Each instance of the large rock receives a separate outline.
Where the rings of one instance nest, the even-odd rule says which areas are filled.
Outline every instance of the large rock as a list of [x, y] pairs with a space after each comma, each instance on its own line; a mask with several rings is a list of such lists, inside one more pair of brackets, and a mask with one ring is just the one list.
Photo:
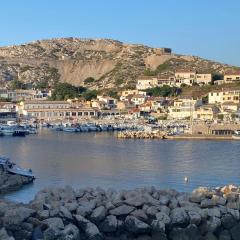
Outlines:
[[107, 212], [104, 206], [100, 206], [95, 209], [94, 210], [91, 215], [90, 217], [91, 221], [95, 222], [93, 223], [98, 223], [102, 221], [106, 216]]
[[116, 217], [117, 216], [112, 215], [108, 215], [110, 216], [107, 216], [105, 220], [99, 225], [99, 230], [100, 228], [101, 232], [106, 233], [112, 233], [117, 231], [118, 225], [118, 221]]
[[7, 233], [6, 229], [5, 228], [1, 228], [3, 229], [0, 229], [0, 239], [3, 240], [14, 240], [14, 238], [9, 236]]
[[72, 224], [68, 224], [61, 233], [61, 238], [60, 236], [59, 240], [80, 240], [80, 235], [79, 230], [76, 226]]
[[172, 210], [170, 215], [171, 221], [171, 225], [174, 227], [186, 227], [188, 225], [189, 221], [189, 217], [185, 210], [186, 209], [180, 208], [176, 208]]
[[62, 206], [60, 208], [60, 216], [64, 218], [69, 221], [72, 221], [73, 219], [71, 212], [66, 208], [67, 207]]
[[61, 218], [53, 217], [55, 218], [50, 218], [43, 220], [43, 224], [44, 222], [48, 227], [60, 229], [64, 229], [64, 225], [62, 220]]
[[225, 215], [221, 218], [221, 221], [222, 225], [225, 229], [229, 229], [231, 228], [236, 224], [236, 220], [234, 218], [231, 214], [227, 214]]
[[169, 225], [171, 221], [170, 217], [165, 213], [163, 212], [158, 212], [156, 215], [156, 219], [161, 222], [162, 222], [166, 225]]
[[240, 234], [240, 223], [236, 224], [231, 230], [230, 228], [230, 233], [233, 240], [239, 240]]
[[157, 220], [153, 220], [151, 224], [152, 230], [155, 232], [163, 232], [164, 234], [165, 230], [165, 223], [163, 221]]
[[148, 222], [148, 218], [144, 210], [140, 209], [137, 209], [132, 212], [130, 214], [135, 217], [142, 221], [146, 222], [147, 220]]
[[97, 226], [96, 225], [85, 218], [79, 215], [75, 215], [75, 218], [77, 222], [79, 228], [81, 228], [85, 235], [86, 235], [87, 239], [94, 240], [101, 240], [103, 239], [102, 235], [99, 230]]
[[6, 212], [4, 218], [3, 216], [3, 221], [5, 226], [10, 225], [18, 225], [22, 223], [22, 222], [26, 220], [30, 217], [34, 215], [36, 212], [34, 210], [24, 207], [21, 206], [13, 209], [8, 209]]
[[126, 230], [135, 234], [139, 234], [148, 233], [150, 232], [150, 226], [142, 221], [141, 221], [135, 217], [133, 216], [127, 216], [125, 220], [125, 226]]
[[135, 210], [135, 207], [130, 206], [123, 204], [125, 205], [122, 205], [114, 209], [110, 210], [110, 213], [111, 215], [120, 216], [128, 215], [129, 214]]

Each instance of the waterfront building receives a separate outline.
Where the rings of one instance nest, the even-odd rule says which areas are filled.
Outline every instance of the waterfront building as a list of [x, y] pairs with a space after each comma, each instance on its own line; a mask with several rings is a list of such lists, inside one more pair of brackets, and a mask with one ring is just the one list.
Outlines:
[[206, 105], [204, 105], [197, 107], [193, 113], [193, 118], [196, 119], [205, 121], [206, 120], [212, 120], [216, 119], [218, 114], [220, 113], [220, 109], [217, 106], [208, 104]]
[[19, 116], [27, 119], [30, 118], [34, 118], [40, 120], [62, 120], [67, 119], [71, 120], [96, 117], [98, 116], [98, 110], [95, 108], [88, 107], [82, 106], [77, 107], [71, 105], [71, 102], [61, 101], [25, 101], [20, 103], [17, 109]]
[[202, 105], [202, 100], [198, 99], [196, 100], [192, 98], [182, 98], [180, 99], [174, 100], [173, 106], [169, 106], [168, 109], [168, 118], [173, 119], [182, 119], [193, 118], [194, 110], [195, 112], [196, 108]]
[[0, 102], [0, 122], [2, 123], [6, 123], [8, 121], [16, 121], [17, 117], [16, 107], [15, 104], [14, 104], [10, 102]]
[[102, 102], [106, 104], [106, 108], [112, 109], [110, 108], [116, 108], [117, 104], [117, 99], [107, 96], [97, 96], [97, 100], [100, 102]]
[[224, 76], [224, 82], [227, 83], [232, 83], [238, 81], [240, 81], [240, 70], [236, 70], [238, 71], [230, 71], [225, 73]]

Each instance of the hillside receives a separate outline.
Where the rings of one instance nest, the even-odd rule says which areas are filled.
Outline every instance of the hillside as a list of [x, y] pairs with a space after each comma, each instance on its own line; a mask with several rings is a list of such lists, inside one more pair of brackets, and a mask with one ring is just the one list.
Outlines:
[[[178, 55], [173, 53], [169, 54], [164, 53], [163, 49], [134, 44], [125, 44], [118, 41], [106, 39], [95, 39], [62, 38], [56, 39], [37, 41], [22, 45], [3, 47], [0, 48], [0, 82], [1, 86], [7, 86], [14, 80], [18, 80], [30, 86], [33, 86], [44, 83], [51, 85], [58, 81], [67, 82], [77, 86], [84, 85], [89, 88], [93, 89], [116, 88], [134, 87], [138, 76], [144, 74], [148, 68], [147, 73], [151, 73], [171, 72], [179, 68], [191, 68], [206, 71], [221, 73], [234, 67], [191, 56]], [[88, 78], [92, 78], [84, 82]]]

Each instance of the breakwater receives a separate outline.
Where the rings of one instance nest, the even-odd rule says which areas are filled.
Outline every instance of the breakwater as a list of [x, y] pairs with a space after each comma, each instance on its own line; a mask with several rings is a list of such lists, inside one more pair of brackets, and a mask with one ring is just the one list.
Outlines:
[[174, 190], [158, 190], [153, 187], [141, 188], [130, 190], [116, 191], [112, 189], [106, 190], [99, 188], [87, 188], [74, 190], [70, 187], [60, 188], [52, 188], [44, 189], [38, 193], [32, 201], [27, 204], [14, 203], [3, 201], [0, 202], [0, 239], [17, 240], [43, 239], [48, 240], [64, 240], [69, 239], [74, 240], [85, 239], [98, 240], [102, 239], [145, 240], [205, 240], [215, 239], [226, 240], [239, 240], [240, 234], [240, 218], [239, 214], [240, 204], [240, 188], [233, 186], [227, 186], [215, 188], [199, 188], [190, 193], [181, 193]]
[[165, 139], [166, 137], [166, 133], [162, 131], [130, 131], [126, 131], [122, 132], [119, 132], [117, 136], [118, 138], [129, 139]]

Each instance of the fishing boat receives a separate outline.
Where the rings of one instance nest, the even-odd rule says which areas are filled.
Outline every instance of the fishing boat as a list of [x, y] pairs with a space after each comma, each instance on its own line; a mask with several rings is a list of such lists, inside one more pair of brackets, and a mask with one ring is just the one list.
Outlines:
[[5, 136], [13, 136], [15, 131], [16, 130], [12, 127], [7, 125], [1, 125], [0, 128], [0, 132]]
[[237, 130], [237, 132], [236, 130], [232, 136], [233, 139], [236, 140], [240, 140], [240, 130]]
[[7, 172], [11, 174], [14, 174], [30, 178], [33, 180], [35, 179], [35, 178], [31, 169], [25, 169], [20, 167], [16, 165], [14, 165], [12, 166], [7, 168]]
[[63, 131], [66, 132], [78, 132], [78, 129], [75, 127], [63, 127]]

